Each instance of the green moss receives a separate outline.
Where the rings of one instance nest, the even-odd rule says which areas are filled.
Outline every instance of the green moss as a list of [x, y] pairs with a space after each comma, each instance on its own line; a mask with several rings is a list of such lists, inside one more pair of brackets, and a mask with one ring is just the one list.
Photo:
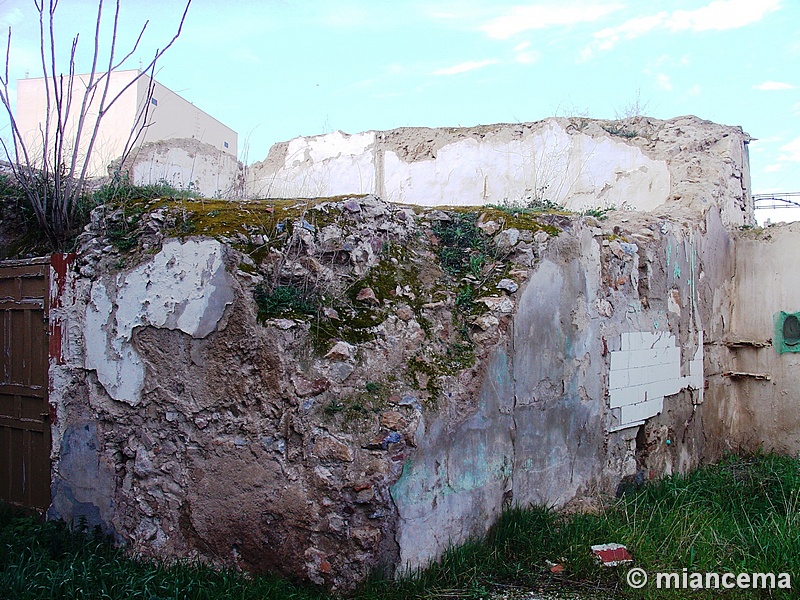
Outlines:
[[[437, 365], [431, 361], [422, 353], [417, 353], [408, 360], [406, 371], [406, 377], [409, 381], [414, 389], [427, 391], [429, 395], [428, 403], [434, 407], [437, 403], [441, 388], [438, 381], [439, 376], [442, 375]], [[423, 386], [420, 380], [423, 379], [420, 375], [424, 376], [427, 380]]]
[[193, 235], [204, 235], [216, 238], [222, 237], [232, 239], [237, 249], [247, 249], [249, 242], [238, 244], [235, 238], [239, 235], [250, 236], [260, 234], [268, 237], [267, 248], [281, 245], [281, 241], [287, 239], [296, 220], [305, 219], [317, 229], [337, 221], [342, 215], [330, 206], [321, 207], [322, 204], [339, 202], [347, 198], [362, 196], [347, 195], [312, 199], [282, 199], [230, 201], [226, 200], [190, 199], [181, 198], [162, 202], [161, 206], [167, 207], [171, 215], [176, 218], [177, 224], [174, 230], [168, 233], [176, 237], [185, 237]]
[[[427, 405], [433, 409], [438, 403], [438, 398], [442, 391], [442, 377], [455, 375], [473, 366], [476, 360], [473, 343], [469, 337], [465, 326], [459, 329], [459, 341], [448, 344], [442, 353], [434, 353], [420, 351], [410, 358], [406, 366], [405, 377], [414, 388], [428, 392], [428, 398]], [[423, 385], [420, 381], [426, 379]]]
[[[544, 211], [534, 211], [523, 208], [507, 206], [490, 206], [481, 211], [481, 219], [483, 223], [492, 220], [497, 222], [505, 229], [514, 228], [521, 231], [525, 230], [533, 232], [543, 231], [552, 237], [556, 236], [561, 232], [558, 228], [554, 226], [540, 221], [541, 215]], [[571, 214], [563, 210], [552, 210], [547, 212], [551, 214]]]
[[238, 268], [240, 271], [253, 275], [255, 275], [259, 273], [257, 266], [247, 263], [243, 262], [238, 264]]

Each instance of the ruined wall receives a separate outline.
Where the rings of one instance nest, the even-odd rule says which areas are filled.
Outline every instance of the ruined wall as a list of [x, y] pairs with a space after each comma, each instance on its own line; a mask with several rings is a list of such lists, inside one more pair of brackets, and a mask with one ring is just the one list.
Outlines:
[[775, 316], [781, 312], [794, 313], [800, 310], [800, 282], [797, 277], [796, 257], [800, 244], [800, 224], [793, 223], [761, 229], [736, 231], [735, 275], [733, 281], [733, 309], [725, 341], [725, 349], [728, 355], [726, 377], [733, 399], [726, 414], [728, 426], [739, 445], [748, 450], [760, 449], [796, 455], [800, 450], [800, 402], [797, 391], [800, 387], [800, 354], [795, 352], [780, 352], [782, 331], [775, 326]]
[[[146, 143], [134, 150], [122, 170], [129, 173], [132, 181], [137, 185], [155, 184], [164, 181], [177, 188], [191, 190], [200, 197], [213, 198], [231, 198], [240, 197], [243, 190], [243, 165], [227, 151], [191, 138], [181, 138]], [[117, 167], [112, 165], [112, 171]]]
[[[425, 565], [450, 545], [485, 532], [505, 505], [562, 504], [615, 493], [619, 485], [692, 468], [703, 453], [703, 323], [696, 286], [704, 274], [697, 247], [703, 231], [665, 218], [630, 212], [614, 213], [606, 220], [563, 215], [515, 215], [496, 210], [416, 212], [369, 197], [272, 206], [268, 231], [252, 229], [238, 244], [205, 237], [174, 239], [168, 233], [191, 211], [202, 234], [201, 202], [154, 208], [143, 218], [137, 248], [124, 254], [88, 232], [62, 307], [63, 364], [50, 365], [55, 409], [52, 516], [100, 523], [137, 551], [150, 555], [200, 557], [213, 563], [279, 571], [345, 589], [382, 564], [401, 570]], [[288, 306], [281, 314], [257, 319], [259, 286], [276, 278], [287, 286], [313, 280], [328, 300], [313, 315]], [[466, 228], [474, 217], [475, 246], [492, 250], [479, 270], [448, 271], [443, 260], [449, 222]]]
[[249, 196], [286, 198], [373, 193], [387, 200], [422, 205], [476, 205], [549, 201], [574, 210], [615, 206], [647, 211], [688, 207], [701, 213], [716, 205], [728, 225], [752, 224], [747, 151], [748, 136], [738, 128], [718, 125], [693, 117], [681, 117], [665, 121], [640, 117], [622, 122], [562, 118], [522, 124], [502, 124], [465, 128], [405, 128], [348, 135], [341, 132], [295, 139], [274, 145], [266, 160], [248, 168], [247, 187]]
[[[57, 315], [62, 350], [51, 364], [53, 424], [53, 517], [89, 519], [145, 555], [195, 557], [220, 565], [275, 570], [334, 588], [348, 589], [379, 566], [396, 573], [426, 565], [449, 546], [486, 532], [505, 506], [582, 504], [716, 457], [754, 428], [747, 415], [763, 420], [765, 412], [739, 408], [730, 339], [740, 317], [729, 315], [747, 271], [757, 286], [767, 286], [755, 250], [748, 259], [734, 257], [735, 235], [728, 225], [751, 219], [745, 136], [736, 130], [685, 118], [666, 122], [638, 121], [636, 137], [591, 133], [598, 123], [588, 122], [569, 133], [564, 119], [531, 126], [524, 135], [589, 136], [598, 146], [636, 139], [625, 151], [658, 162], [669, 172], [669, 198], [647, 211], [613, 210], [600, 219], [561, 211], [541, 213], [510, 207], [413, 208], [366, 195], [324, 199], [238, 202], [156, 199], [134, 215], [122, 207], [99, 207], [82, 237], [75, 271], [63, 278]], [[306, 169], [325, 164], [343, 139], [353, 150], [336, 158], [336, 172], [350, 178], [374, 137], [314, 139]], [[432, 161], [446, 145], [477, 146], [478, 129], [439, 132], [418, 148], [420, 161]], [[792, 357], [772, 357], [788, 366], [775, 402], [791, 384]], [[491, 127], [481, 132], [490, 145], [510, 131]], [[770, 296], [785, 311], [792, 289]], [[381, 139], [398, 150], [408, 131]], [[125, 247], [108, 234], [129, 225]], [[772, 253], [790, 244], [788, 236], [775, 238]], [[635, 205], [640, 194], [627, 187], [626, 203]]]

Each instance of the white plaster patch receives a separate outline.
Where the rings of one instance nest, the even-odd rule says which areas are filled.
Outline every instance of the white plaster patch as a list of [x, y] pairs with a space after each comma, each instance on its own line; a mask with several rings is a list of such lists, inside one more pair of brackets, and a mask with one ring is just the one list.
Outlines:
[[[670, 188], [670, 175], [665, 161], [652, 160], [637, 147], [608, 137], [595, 138], [584, 133], [568, 133], [557, 120], [551, 119], [518, 136], [502, 126], [482, 137], [470, 136], [437, 147], [435, 158], [423, 160], [405, 160], [387, 148], [379, 160], [380, 144], [374, 131], [348, 136], [339, 131], [322, 136], [294, 138], [288, 144], [284, 162], [277, 170], [255, 176], [273, 197], [320, 196], [374, 192], [388, 200], [421, 205], [480, 205], [507, 201], [518, 202], [539, 196], [573, 209], [626, 204], [637, 210], [650, 210], [666, 201]], [[414, 145], [413, 131], [405, 141]]]
[[139, 266], [127, 274], [119, 274], [110, 294], [109, 287], [102, 279], [93, 283], [86, 311], [86, 327], [84, 331], [85, 357], [85, 368], [97, 371], [98, 379], [112, 398], [133, 405], [138, 404], [144, 379], [144, 366], [130, 339], [136, 327], [150, 326], [158, 328], [178, 329], [195, 338], [202, 338], [214, 331], [227, 305], [233, 302], [233, 291], [222, 259], [223, 247], [217, 240], [192, 240], [182, 243], [178, 240], [168, 240], [152, 261]]
[[348, 135], [338, 131], [329, 134], [313, 137], [298, 137], [289, 141], [283, 167], [260, 183], [271, 197], [318, 197], [351, 194], [370, 193], [374, 191], [375, 183], [374, 148], [375, 132], [371, 131], [353, 135]]
[[675, 337], [670, 333], [627, 332], [621, 334], [621, 350], [610, 353], [609, 387], [610, 405], [613, 421], [609, 431], [614, 431], [643, 424], [645, 420], [659, 414], [663, 409], [664, 396], [674, 395], [686, 387], [699, 391], [699, 404], [703, 398], [703, 337], [700, 331], [698, 349], [689, 364], [689, 375], [681, 377], [681, 351], [675, 344]]

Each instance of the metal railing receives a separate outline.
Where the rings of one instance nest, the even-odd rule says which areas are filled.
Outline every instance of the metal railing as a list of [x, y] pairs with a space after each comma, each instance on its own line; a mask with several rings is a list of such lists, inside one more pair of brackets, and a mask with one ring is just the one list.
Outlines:
[[800, 208], [800, 192], [786, 192], [782, 193], [762, 194], [755, 194], [752, 197], [755, 210], [764, 209], [791, 208]]

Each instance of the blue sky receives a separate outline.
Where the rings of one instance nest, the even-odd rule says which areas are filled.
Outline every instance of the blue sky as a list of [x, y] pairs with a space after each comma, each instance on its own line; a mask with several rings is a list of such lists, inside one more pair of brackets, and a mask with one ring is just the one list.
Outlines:
[[[474, 1], [293, 0], [251, 1], [194, 0], [181, 37], [162, 60], [156, 79], [239, 132], [239, 148], [249, 162], [264, 159], [273, 142], [340, 129], [348, 133], [405, 126], [464, 126], [502, 122], [533, 121], [555, 115], [614, 118], [638, 103], [644, 114], [660, 118], [691, 114], [720, 123], [740, 125], [757, 140], [750, 145], [753, 192], [800, 191], [800, 3], [796, 0], [642, 0]], [[127, 64], [133, 69], [170, 36], [184, 6], [175, 0], [123, 0], [122, 48], [148, 17], [152, 19], [140, 51]], [[0, 25], [13, 27], [11, 78], [37, 73], [38, 30], [31, 0], [0, 0]], [[60, 0], [57, 16], [65, 50], [71, 35], [82, 28], [78, 70], [86, 70], [96, 1]]]

